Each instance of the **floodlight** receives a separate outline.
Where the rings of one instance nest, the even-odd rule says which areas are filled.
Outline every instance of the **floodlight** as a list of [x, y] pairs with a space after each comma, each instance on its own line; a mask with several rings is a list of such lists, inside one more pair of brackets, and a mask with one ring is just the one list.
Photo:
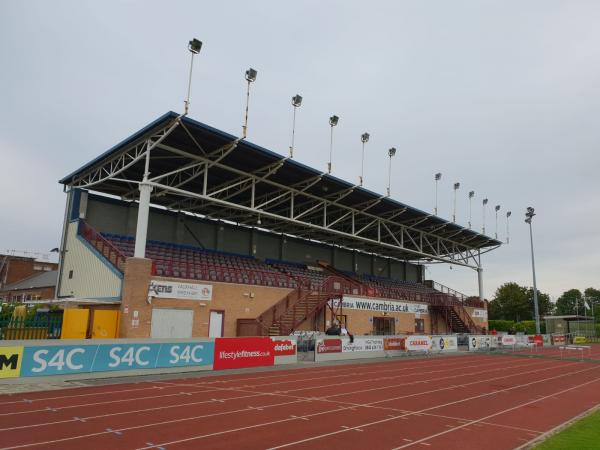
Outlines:
[[501, 208], [501, 206], [500, 205], [496, 205], [495, 208], [495, 210], [496, 212], [500, 210]]
[[366, 143], [368, 142], [370, 137], [369, 133], [363, 133], [361, 136], [361, 141], [362, 143]]
[[454, 185], [454, 190], [456, 190], [460, 188], [460, 183], [458, 182], [457, 181]]
[[507, 211], [506, 214], [506, 216], [507, 218], [511, 216], [511, 211]]
[[332, 127], [337, 125], [339, 120], [339, 117], [335, 115], [332, 115], [329, 119], [329, 123]]
[[293, 97], [292, 98], [292, 105], [295, 107], [300, 107], [302, 103], [303, 97], [298, 94]]
[[475, 193], [474, 191], [470, 191], [468, 195], [470, 197], [468, 198], [473, 198], [475, 194]]
[[194, 54], [199, 54], [202, 47], [202, 42], [195, 38], [191, 40], [190, 39], [188, 46], [189, 51]]
[[396, 148], [393, 147], [389, 149], [388, 152], [390, 158], [394, 156], [396, 153]]
[[253, 82], [255, 81], [257, 76], [257, 72], [255, 69], [251, 68], [249, 68], [245, 73], [245, 77], [248, 82]]
[[435, 180], [438, 181], [441, 179], [442, 175], [442, 173], [436, 173], [435, 176]]
[[486, 199], [485, 197], [482, 202], [484, 204], [482, 205], [487, 205], [488, 201], [487, 197]]
[[365, 145], [368, 142], [370, 137], [369, 133], [366, 132], [361, 135], [362, 148], [361, 169], [361, 174], [359, 177], [359, 185], [361, 186], [363, 185], [364, 165]]

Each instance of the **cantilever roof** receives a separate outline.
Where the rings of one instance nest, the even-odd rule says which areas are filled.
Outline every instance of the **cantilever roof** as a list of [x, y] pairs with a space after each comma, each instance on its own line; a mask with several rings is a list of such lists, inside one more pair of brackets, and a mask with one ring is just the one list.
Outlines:
[[[397, 221], [398, 225], [408, 226], [411, 230], [446, 239], [474, 250], [500, 246], [502, 242], [410, 206], [393, 198], [389, 198], [326, 173], [185, 116], [170, 111], [62, 179], [60, 183], [74, 187], [80, 187], [133, 200], [138, 197], [137, 184], [142, 180], [144, 171], [143, 144], [149, 138], [160, 141], [151, 151], [151, 177], [171, 174], [197, 158], [214, 159], [206, 176], [189, 171], [183, 183], [173, 181], [173, 187], [191, 192], [202, 192], [204, 182], [213, 193], [228, 185], [234, 186], [243, 174], [250, 174], [255, 177], [254, 196], [267, 200], [269, 213], [283, 214], [283, 209], [290, 208], [289, 204], [271, 200], [286, 187], [297, 187], [306, 198], [306, 205], [318, 198], [327, 199], [342, 207], [336, 219], [342, 221], [343, 207], [368, 209], [369, 216]], [[177, 190], [161, 191], [158, 196], [156, 188], [151, 203], [171, 208], [199, 213], [214, 218], [225, 219], [223, 205], [213, 205], [201, 199], [195, 202], [185, 201]], [[247, 188], [231, 194], [226, 198], [243, 205], [251, 203], [251, 189]], [[260, 227], [277, 232], [291, 232], [265, 215]], [[327, 230], [320, 230], [319, 234], [307, 237], [331, 241], [340, 236], [333, 236], [328, 240]], [[247, 212], [229, 220], [243, 223]], [[158, 133], [168, 129], [169, 135], [163, 136]], [[378, 253], [376, 248], [361, 248]], [[182, 126], [169, 127], [176, 122]]]

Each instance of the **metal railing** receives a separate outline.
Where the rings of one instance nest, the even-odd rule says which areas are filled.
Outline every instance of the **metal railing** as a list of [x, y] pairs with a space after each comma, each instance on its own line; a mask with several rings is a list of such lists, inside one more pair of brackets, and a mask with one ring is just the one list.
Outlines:
[[0, 318], [0, 339], [5, 340], [20, 340], [43, 339], [59, 339], [61, 335], [62, 325], [62, 316], [54, 315], [50, 316], [37, 316], [30, 318]]
[[119, 271], [124, 272], [126, 258], [126, 255], [103, 236], [84, 221], [80, 220], [79, 222], [78, 233], [91, 245], [118, 269]]

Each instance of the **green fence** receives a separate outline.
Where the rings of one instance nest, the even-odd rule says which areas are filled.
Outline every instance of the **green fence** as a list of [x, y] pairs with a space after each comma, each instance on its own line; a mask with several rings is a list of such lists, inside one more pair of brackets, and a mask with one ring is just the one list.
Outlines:
[[36, 316], [32, 318], [0, 318], [0, 340], [20, 340], [43, 339], [59, 339], [61, 334], [62, 322], [62, 317], [57, 315], [47, 316]]

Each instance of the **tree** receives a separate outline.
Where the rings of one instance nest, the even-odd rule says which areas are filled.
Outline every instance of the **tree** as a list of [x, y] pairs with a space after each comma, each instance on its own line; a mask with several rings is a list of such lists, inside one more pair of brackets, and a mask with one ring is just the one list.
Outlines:
[[[494, 298], [489, 305], [489, 317], [493, 320], [511, 320], [515, 321], [530, 320], [534, 320], [533, 288], [523, 287], [514, 282], [510, 282], [502, 285], [496, 290]], [[552, 312], [553, 307], [548, 294], [541, 293], [538, 289], [538, 301], [540, 318]]]
[[556, 311], [558, 315], [573, 315], [577, 313], [577, 308], [579, 313], [583, 313], [585, 309], [582, 300], [582, 293], [577, 289], [571, 289], [564, 292], [557, 300], [556, 307]]

